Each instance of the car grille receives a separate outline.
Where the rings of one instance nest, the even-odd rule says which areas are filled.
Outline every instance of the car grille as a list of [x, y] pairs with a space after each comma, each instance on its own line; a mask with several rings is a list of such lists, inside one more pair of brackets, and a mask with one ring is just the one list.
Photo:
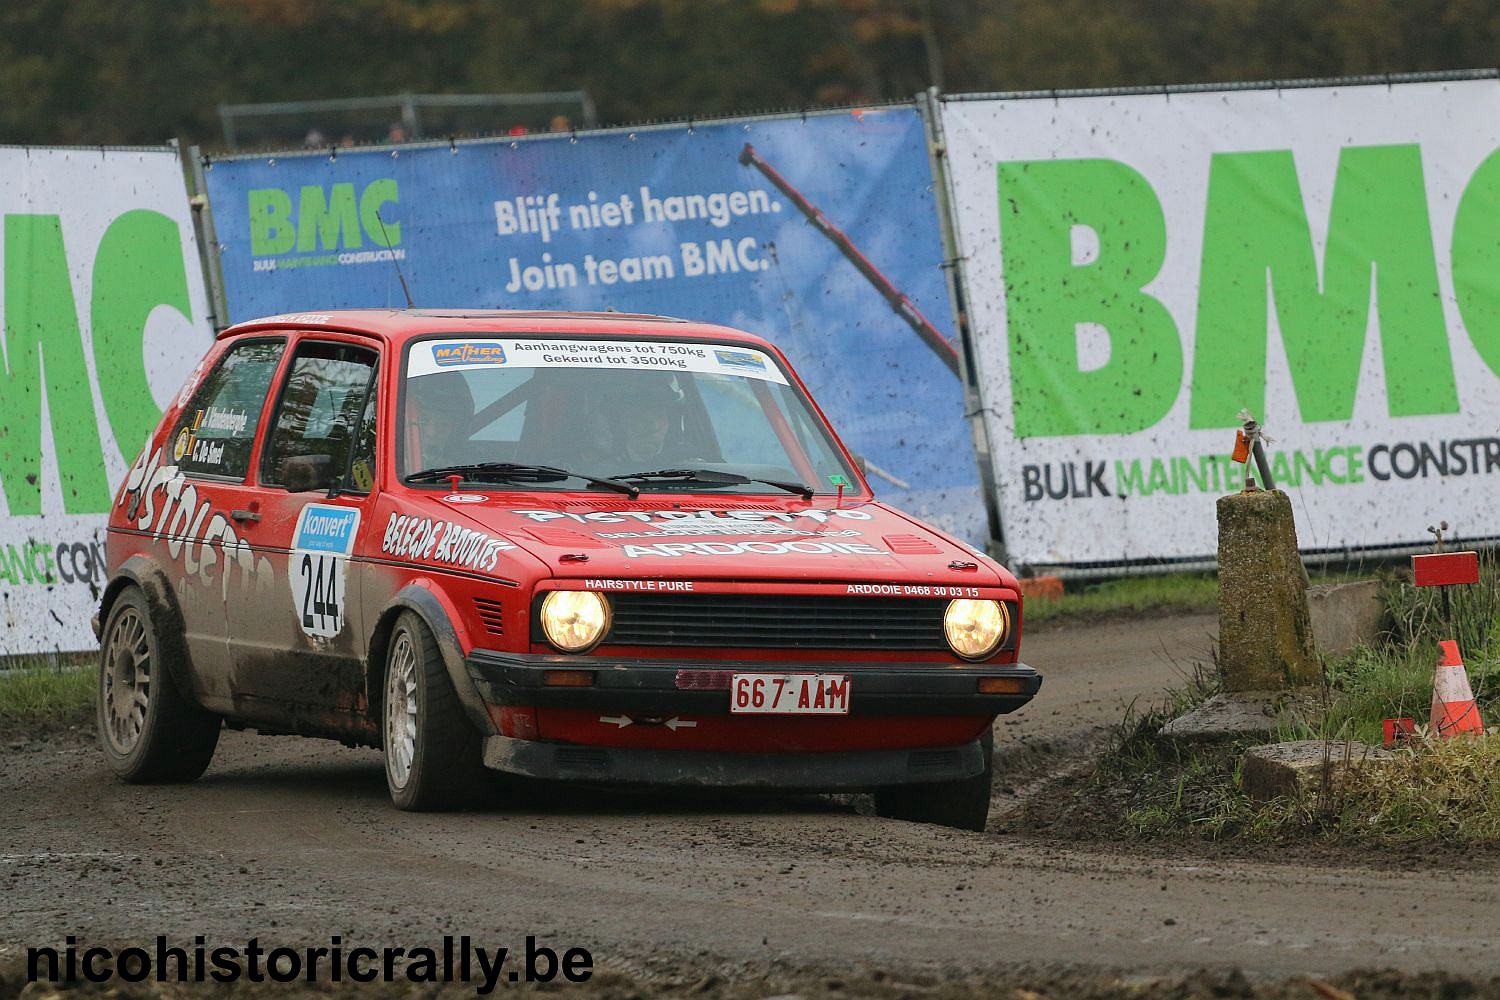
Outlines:
[[608, 595], [613, 608], [613, 623], [605, 642], [621, 645], [755, 647], [818, 649], [910, 650], [947, 650], [941, 623], [947, 600], [929, 599], [713, 594], [674, 595], [619, 593]]

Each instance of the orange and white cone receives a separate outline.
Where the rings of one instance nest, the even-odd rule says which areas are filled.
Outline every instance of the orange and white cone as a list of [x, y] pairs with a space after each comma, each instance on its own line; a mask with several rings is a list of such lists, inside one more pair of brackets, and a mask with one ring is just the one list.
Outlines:
[[1452, 640], [1440, 641], [1440, 656], [1436, 669], [1431, 714], [1431, 730], [1436, 736], [1450, 737], [1465, 733], [1483, 733], [1484, 727], [1456, 642]]

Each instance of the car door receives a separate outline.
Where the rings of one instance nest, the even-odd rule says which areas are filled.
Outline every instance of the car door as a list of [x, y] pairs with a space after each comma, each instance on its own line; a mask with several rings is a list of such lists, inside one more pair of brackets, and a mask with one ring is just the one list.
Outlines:
[[259, 705], [259, 712], [287, 719], [300, 731], [340, 733], [360, 724], [362, 712], [364, 633], [358, 602], [357, 564], [351, 560], [362, 523], [368, 520], [373, 484], [377, 345], [361, 337], [320, 334], [299, 337], [283, 372], [257, 466], [259, 513], [255, 542], [269, 561], [274, 586], [264, 603], [229, 607], [229, 638], [237, 676]]
[[247, 517], [245, 484], [250, 472], [257, 428], [286, 345], [283, 337], [241, 340], [226, 347], [193, 391], [162, 447], [142, 474], [144, 488], [127, 512], [130, 520], [155, 539], [157, 561], [168, 571], [183, 620], [184, 638], [193, 668], [195, 689], [204, 704], [219, 711], [231, 711], [235, 697], [232, 656], [228, 646], [226, 606], [253, 599], [257, 564], [251, 545], [242, 537]]

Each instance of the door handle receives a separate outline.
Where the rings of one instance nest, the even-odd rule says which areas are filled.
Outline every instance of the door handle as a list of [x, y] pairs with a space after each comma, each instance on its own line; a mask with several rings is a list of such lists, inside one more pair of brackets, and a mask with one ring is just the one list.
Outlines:
[[240, 509], [233, 509], [230, 516], [234, 520], [240, 522], [259, 522], [261, 518], [260, 514], [252, 510]]

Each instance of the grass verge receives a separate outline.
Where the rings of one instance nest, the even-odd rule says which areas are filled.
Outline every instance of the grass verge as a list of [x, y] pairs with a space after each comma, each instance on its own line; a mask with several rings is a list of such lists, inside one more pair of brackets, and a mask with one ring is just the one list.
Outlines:
[[1335, 759], [1345, 739], [1380, 745], [1384, 718], [1409, 717], [1422, 725], [1429, 717], [1438, 639], [1457, 638], [1481, 712], [1490, 723], [1500, 722], [1500, 562], [1492, 552], [1481, 558], [1481, 583], [1454, 591], [1445, 610], [1441, 596], [1393, 578], [1384, 587], [1390, 628], [1382, 641], [1325, 666], [1323, 683], [1273, 738], [1205, 745], [1160, 739], [1159, 728], [1208, 690], [1201, 677], [1167, 704], [1128, 718], [1091, 772], [1064, 780], [1072, 785], [1037, 797], [1022, 816], [1022, 827], [1062, 836], [1092, 838], [1292, 841], [1382, 845], [1443, 842], [1459, 845], [1500, 845], [1500, 731], [1454, 739], [1421, 738], [1396, 751], [1394, 759], [1360, 769], [1359, 776], [1304, 795], [1257, 803], [1244, 793], [1240, 776], [1244, 754], [1252, 743], [1314, 739], [1331, 740]]
[[[1174, 573], [1158, 575], [1144, 575], [1092, 582], [1069, 582], [1060, 601], [1032, 597], [1026, 601], [1025, 616], [1028, 624], [1057, 619], [1083, 619], [1146, 613], [1203, 613], [1216, 611], [1219, 593], [1217, 575], [1212, 573]], [[1369, 577], [1363, 566], [1311, 571], [1310, 582], [1314, 584], [1339, 583]]]
[[26, 667], [0, 672], [0, 730], [10, 734], [39, 734], [76, 725], [91, 724], [94, 708], [96, 672], [90, 668], [91, 657], [88, 665], [72, 662], [52, 667]]
[[1158, 576], [1138, 576], [1100, 582], [1071, 585], [1060, 600], [1032, 599], [1025, 603], [1025, 622], [1034, 623], [1063, 618], [1083, 618], [1151, 612], [1160, 613], [1204, 612], [1216, 609], [1218, 593], [1217, 577], [1211, 574], [1184, 573]]

